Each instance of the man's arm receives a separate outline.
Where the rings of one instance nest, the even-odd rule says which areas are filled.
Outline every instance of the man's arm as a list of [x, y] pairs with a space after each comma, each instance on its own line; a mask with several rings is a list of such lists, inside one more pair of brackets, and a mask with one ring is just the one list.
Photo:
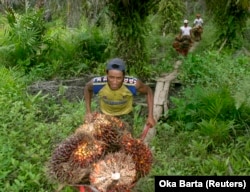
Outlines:
[[178, 35], [179, 39], [181, 39], [182, 35], [182, 29], [181, 27]]
[[91, 80], [85, 85], [84, 90], [84, 97], [85, 101], [86, 113], [85, 120], [88, 120], [91, 116], [91, 103], [93, 92], [93, 80]]
[[156, 122], [154, 118], [153, 113], [154, 98], [152, 89], [148, 86], [143, 83], [142, 81], [138, 80], [137, 79], [136, 86], [137, 91], [141, 93], [146, 95], [148, 110], [148, 115], [147, 124], [150, 124], [151, 127], [154, 127], [156, 124]]
[[193, 27], [196, 25], [197, 19], [195, 19], [193, 23]]

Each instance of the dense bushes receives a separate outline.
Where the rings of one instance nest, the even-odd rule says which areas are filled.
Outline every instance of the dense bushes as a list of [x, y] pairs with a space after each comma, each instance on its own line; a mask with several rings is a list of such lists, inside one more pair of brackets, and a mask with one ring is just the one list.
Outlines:
[[[166, 173], [177, 175], [249, 175], [250, 144], [249, 141], [250, 136], [249, 132], [250, 122], [250, 117], [249, 113], [250, 109], [249, 100], [250, 96], [248, 79], [249, 80], [250, 74], [247, 68], [249, 68], [249, 58], [242, 56], [234, 58], [227, 54], [218, 54], [214, 52], [210, 52], [203, 55], [191, 55], [184, 61], [183, 66], [178, 78], [183, 83], [183, 90], [177, 95], [170, 98], [172, 108], [168, 112], [168, 119], [163, 121], [159, 126], [158, 131], [158, 138], [155, 145], [159, 152], [165, 149], [157, 145], [166, 142], [166, 156], [157, 156], [157, 158], [165, 158], [169, 161], [164, 165]], [[156, 164], [155, 170], [162, 165]]]
[[15, 69], [9, 70], [3, 67], [0, 67], [1, 77], [1, 84], [0, 91], [1, 95], [0, 102], [0, 118], [1, 122], [0, 129], [0, 142], [1, 146], [0, 153], [4, 155], [0, 155], [1, 167], [0, 169], [1, 175], [0, 179], [1, 191], [54, 191], [53, 187], [48, 181], [45, 172], [45, 166], [54, 145], [61, 141], [64, 138], [76, 127], [80, 124], [83, 117], [82, 103], [70, 103], [66, 101], [62, 104], [58, 104], [54, 99], [38, 94], [32, 96], [25, 92], [25, 80], [21, 78], [22, 74]]
[[63, 29], [58, 23], [56, 27], [52, 27], [53, 23], [47, 23], [44, 21], [42, 12], [30, 10], [25, 14], [19, 14], [10, 9], [6, 17], [8, 25], [5, 29], [6, 30], [5, 37], [2, 43], [0, 52], [3, 56], [1, 59], [2, 63], [7, 67], [17, 66], [27, 74], [31, 72], [36, 76], [40, 76], [44, 78], [52, 78], [56, 76], [75, 76], [84, 73], [90, 69], [97, 68], [99, 63], [105, 62], [108, 56], [105, 50], [108, 44], [109, 36], [102, 32], [100, 28], [92, 27], [85, 25], [83, 25], [81, 29]]

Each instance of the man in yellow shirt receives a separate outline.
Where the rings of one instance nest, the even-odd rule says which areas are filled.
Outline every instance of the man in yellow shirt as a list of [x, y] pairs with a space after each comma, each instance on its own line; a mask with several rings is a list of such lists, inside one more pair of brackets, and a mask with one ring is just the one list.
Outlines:
[[106, 76], [95, 77], [89, 81], [86, 85], [84, 89], [84, 94], [86, 109], [86, 114], [85, 118], [86, 122], [92, 118], [91, 104], [93, 93], [99, 96], [100, 109], [102, 113], [113, 116], [123, 116], [131, 113], [133, 109], [133, 98], [138, 92], [146, 95], [148, 110], [148, 114], [146, 124], [151, 127], [155, 127], [156, 122], [153, 116], [153, 92], [151, 88], [138, 79], [133, 77], [125, 76], [125, 63], [122, 59], [118, 58], [114, 58], [107, 63], [106, 70]]

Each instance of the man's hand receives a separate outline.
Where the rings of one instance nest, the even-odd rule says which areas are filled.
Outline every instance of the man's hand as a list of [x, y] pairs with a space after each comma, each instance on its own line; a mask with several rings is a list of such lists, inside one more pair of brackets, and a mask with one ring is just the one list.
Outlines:
[[150, 126], [150, 128], [153, 128], [156, 124], [156, 122], [154, 118], [152, 117], [148, 117], [147, 120], [146, 124]]

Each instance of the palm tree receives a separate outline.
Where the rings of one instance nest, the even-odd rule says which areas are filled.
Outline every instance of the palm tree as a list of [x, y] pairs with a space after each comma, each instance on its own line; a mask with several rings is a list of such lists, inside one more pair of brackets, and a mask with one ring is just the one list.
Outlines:
[[160, 1], [161, 0], [138, 0], [134, 1], [126, 0], [106, 0], [106, 4], [108, 9], [108, 14], [111, 21], [113, 25], [112, 32], [112, 41], [111, 43], [112, 51], [111, 55], [121, 57], [127, 62], [128, 70], [127, 72], [130, 73], [132, 69], [139, 77], [144, 78], [150, 75], [144, 73], [147, 71], [143, 69], [148, 66], [148, 57], [146, 51], [146, 44], [145, 39], [148, 33], [148, 30], [150, 25], [147, 21], [147, 17]]
[[212, 12], [213, 20], [217, 27], [218, 31], [218, 41], [217, 39], [218, 44], [216, 44], [221, 46], [220, 51], [224, 46], [234, 48], [241, 45], [239, 43], [243, 41], [243, 31], [250, 13], [248, 11], [250, 5], [250, 1], [248, 0], [219, 0], [221, 1], [213, 0], [206, 0], [207, 8]]

